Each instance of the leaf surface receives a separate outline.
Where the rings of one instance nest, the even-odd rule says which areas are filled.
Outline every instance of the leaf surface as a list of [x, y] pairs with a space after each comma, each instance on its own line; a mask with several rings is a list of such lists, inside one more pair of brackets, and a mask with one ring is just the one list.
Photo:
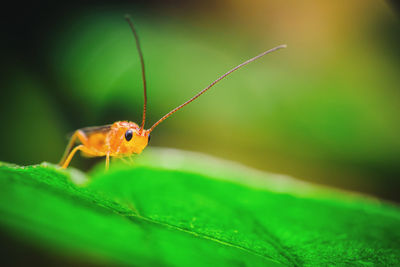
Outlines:
[[77, 259], [83, 258], [90, 262], [97, 264], [196, 266], [214, 265], [223, 266], [249, 265], [253, 266], [278, 265], [399, 265], [400, 237], [400, 210], [397, 206], [368, 197], [303, 183], [289, 177], [258, 172], [236, 164], [197, 154], [163, 149], [153, 149], [143, 155], [134, 166], [119, 167], [116, 163], [109, 172], [95, 171], [90, 175], [90, 182], [83, 185], [77, 185], [76, 180], [81, 174], [76, 171], [61, 171], [50, 165], [22, 167], [5, 164], [0, 164], [0, 227], [19, 240], [45, 249], [46, 253]]

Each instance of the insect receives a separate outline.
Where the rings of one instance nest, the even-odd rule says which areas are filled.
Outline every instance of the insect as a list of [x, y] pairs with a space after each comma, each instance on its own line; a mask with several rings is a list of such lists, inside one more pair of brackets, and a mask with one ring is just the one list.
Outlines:
[[[139, 38], [132, 21], [128, 15], [126, 19], [133, 33], [140, 60], [143, 85], [144, 97], [143, 113], [141, 125], [128, 121], [118, 121], [112, 124], [101, 126], [82, 128], [75, 131], [70, 140], [59, 164], [63, 168], [67, 168], [71, 160], [77, 151], [81, 151], [83, 156], [92, 157], [106, 157], [106, 171], [109, 167], [110, 157], [122, 157], [134, 154], [140, 154], [148, 144], [151, 132], [162, 122], [173, 114], [193, 101], [203, 94], [221, 80], [238, 69], [270, 53], [282, 48], [286, 48], [286, 45], [279, 45], [256, 56], [238, 65], [218, 78], [190, 99], [169, 112], [161, 118], [148, 129], [145, 128], [147, 97], [147, 88], [145, 74], [145, 69], [143, 55], [140, 45]], [[81, 143], [74, 147], [77, 141]]]

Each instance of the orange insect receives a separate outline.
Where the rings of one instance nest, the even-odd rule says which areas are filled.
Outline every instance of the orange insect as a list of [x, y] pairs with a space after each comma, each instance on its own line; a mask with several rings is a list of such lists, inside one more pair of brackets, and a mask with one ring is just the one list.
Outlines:
[[[134, 122], [124, 121], [119, 121], [108, 125], [83, 128], [75, 131], [68, 144], [64, 154], [59, 164], [64, 168], [67, 168], [71, 160], [77, 151], [80, 150], [84, 156], [91, 157], [97, 157], [106, 156], [106, 169], [108, 169], [110, 157], [122, 157], [134, 154], [140, 154], [147, 145], [150, 139], [150, 134], [156, 126], [172, 115], [174, 113], [193, 101], [208, 90], [218, 82], [236, 70], [270, 53], [282, 48], [286, 48], [286, 45], [280, 45], [264, 52], [244, 62], [225, 73], [193, 97], [184, 103], [170, 111], [149, 128], [148, 130], [144, 129], [146, 116], [147, 92], [143, 54], [142, 53], [137, 33], [130, 18], [126, 17], [135, 39], [136, 45], [140, 58], [144, 91], [144, 102], [142, 122], [140, 126]], [[79, 140], [80, 144], [73, 148], [74, 144]]]

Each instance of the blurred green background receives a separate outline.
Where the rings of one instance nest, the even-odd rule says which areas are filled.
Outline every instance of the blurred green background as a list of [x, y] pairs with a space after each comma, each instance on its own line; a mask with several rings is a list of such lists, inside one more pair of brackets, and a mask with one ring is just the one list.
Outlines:
[[[168, 111], [185, 101], [229, 69], [267, 49], [286, 42], [288, 48], [269, 55], [232, 75], [199, 99], [160, 125], [152, 134], [151, 146], [160, 146], [197, 151], [232, 160], [266, 171], [286, 174], [308, 181], [363, 192], [399, 202], [400, 170], [400, 89], [400, 26], [395, 7], [388, 2], [368, 0], [322, 2], [318, 1], [245, 1], [226, 0], [216, 1], [89, 1], [84, 4], [77, 1], [49, 3], [36, 2], [10, 8], [3, 18], [2, 54], [0, 160], [25, 165], [45, 161], [58, 162], [67, 143], [68, 134], [81, 127], [107, 124], [119, 120], [129, 120], [140, 123], [143, 102], [140, 66], [132, 34], [124, 18], [125, 13], [131, 14], [139, 34], [145, 59], [148, 84], [148, 127]], [[98, 159], [83, 159], [78, 155], [71, 165], [88, 171]]]

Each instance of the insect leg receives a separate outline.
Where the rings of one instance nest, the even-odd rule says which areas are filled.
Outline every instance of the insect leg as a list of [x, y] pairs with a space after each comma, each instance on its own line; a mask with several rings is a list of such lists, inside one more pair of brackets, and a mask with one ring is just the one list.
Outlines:
[[129, 165], [129, 162], [123, 157], [119, 157], [117, 158], [126, 164]]
[[131, 167], [134, 163], [134, 162], [132, 158], [132, 155], [128, 156], [130, 163]]
[[63, 166], [72, 148], [75, 143], [77, 138], [84, 144], [87, 139], [86, 135], [80, 130], [76, 130], [70, 139], [70, 140], [60, 161], [58, 165]]
[[79, 145], [72, 149], [72, 150], [68, 155], [65, 161], [62, 166], [63, 169], [67, 168], [75, 153], [79, 150], [80, 150], [88, 154], [93, 154], [93, 152], [83, 145]]
[[106, 172], [109, 168], [110, 155], [108, 152], [106, 155]]

